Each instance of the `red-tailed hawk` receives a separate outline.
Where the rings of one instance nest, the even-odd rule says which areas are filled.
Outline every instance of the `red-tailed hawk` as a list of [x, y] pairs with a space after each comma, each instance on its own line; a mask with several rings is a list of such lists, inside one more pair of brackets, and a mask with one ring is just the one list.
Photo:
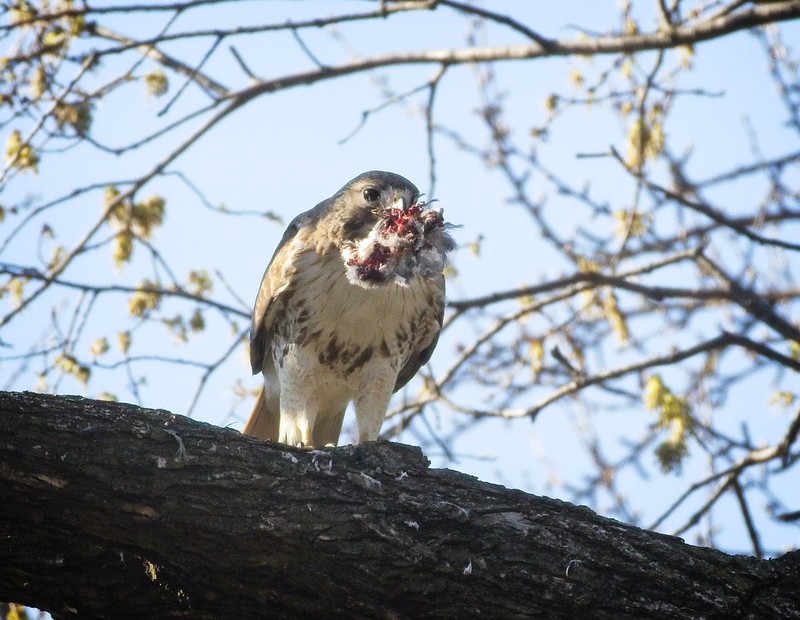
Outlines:
[[260, 438], [309, 447], [337, 443], [347, 405], [354, 402], [359, 442], [377, 439], [392, 393], [405, 385], [432, 354], [442, 324], [445, 288], [443, 273], [446, 253], [455, 247], [440, 212], [427, 207], [415, 186], [403, 177], [389, 172], [371, 171], [356, 177], [331, 197], [291, 221], [266, 270], [255, 304], [250, 340], [250, 356], [253, 373], [263, 372], [264, 386], [243, 432]]

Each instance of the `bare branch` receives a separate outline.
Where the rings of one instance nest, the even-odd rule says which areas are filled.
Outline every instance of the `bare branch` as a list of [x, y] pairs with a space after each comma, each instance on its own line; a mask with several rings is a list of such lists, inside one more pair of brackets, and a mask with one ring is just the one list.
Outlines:
[[[648, 297], [662, 299], [682, 290], [663, 287], [645, 287], [626, 281], [633, 276], [647, 274], [667, 266], [689, 259], [695, 259], [702, 251], [702, 247], [692, 249], [681, 251], [639, 267], [632, 268], [615, 276], [607, 276], [597, 272], [581, 272], [562, 278], [538, 285], [529, 286], [466, 300], [451, 300], [447, 306], [460, 312], [473, 308], [486, 306], [508, 300], [532, 296], [545, 292], [562, 289], [583, 283], [592, 284], [611, 284], [645, 291]], [[714, 297], [713, 293], [698, 290], [694, 292], [683, 290], [683, 294], [677, 295], [690, 297], [696, 294], [700, 296], [708, 295]]]
[[[72, 281], [49, 275], [28, 267], [22, 267], [8, 263], [0, 262], [0, 273], [16, 277], [23, 277], [42, 282], [48, 285], [55, 285], [84, 292], [89, 292], [97, 294], [104, 293], [118, 293], [133, 294], [141, 290], [137, 287], [114, 284], [91, 284]], [[249, 320], [250, 316], [249, 306], [245, 305], [238, 308], [212, 300], [207, 297], [190, 293], [177, 287], [155, 288], [151, 291], [165, 297], [173, 297], [197, 302], [225, 313]]]
[[432, 63], [444, 65], [470, 64], [497, 61], [527, 60], [549, 56], [631, 53], [641, 51], [671, 48], [702, 41], [763, 24], [800, 18], [800, 0], [790, 1], [757, 5], [739, 13], [688, 27], [679, 27], [669, 32], [659, 32], [641, 35], [579, 39], [568, 42], [553, 42], [545, 52], [538, 43], [534, 45], [514, 45], [499, 47], [476, 47], [457, 49], [416, 51], [382, 55], [355, 60], [342, 65], [320, 68], [306, 72], [301, 72], [263, 81], [228, 96], [244, 102], [260, 95], [367, 71], [381, 67]]
[[[94, 30], [98, 36], [124, 44], [128, 48], [136, 48], [144, 55], [164, 65], [183, 75], [190, 81], [196, 82], [203, 88], [216, 96], [215, 98], [224, 97], [230, 93], [228, 88], [200, 72], [198, 68], [193, 68], [155, 48], [155, 44], [169, 39], [169, 35], [162, 35], [149, 43], [144, 43], [131, 39], [104, 27], [95, 26]], [[102, 53], [107, 54], [108, 50]]]
[[541, 47], [543, 51], [548, 51], [554, 43], [552, 40], [546, 39], [517, 20], [480, 7], [453, 0], [440, 0], [437, 4], [450, 7], [466, 14], [475, 15], [493, 22], [507, 26], [511, 29], [522, 34], [535, 42]]
[[739, 284], [717, 264], [706, 256], [702, 254], [697, 260], [716, 275], [719, 281], [728, 287], [730, 299], [755, 318], [763, 322], [788, 339], [800, 343], [800, 330], [778, 314], [765, 299], [754, 291]]
[[754, 524], [750, 509], [738, 478], [734, 478], [732, 481], [733, 490], [741, 511], [753, 549], [754, 556], [760, 559], [764, 556], [759, 536]]

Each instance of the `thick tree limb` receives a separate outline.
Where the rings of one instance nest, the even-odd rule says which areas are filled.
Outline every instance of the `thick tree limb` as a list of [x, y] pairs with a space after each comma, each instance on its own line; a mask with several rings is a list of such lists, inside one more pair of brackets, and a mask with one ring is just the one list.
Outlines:
[[51, 610], [56, 617], [233, 617], [493, 617], [512, 618], [584, 616], [602, 617], [800, 617], [800, 552], [772, 561], [732, 556], [602, 518], [587, 509], [485, 483], [451, 470], [430, 470], [418, 449], [389, 442], [311, 452], [259, 441], [162, 411], [70, 397], [0, 392], [0, 597]]

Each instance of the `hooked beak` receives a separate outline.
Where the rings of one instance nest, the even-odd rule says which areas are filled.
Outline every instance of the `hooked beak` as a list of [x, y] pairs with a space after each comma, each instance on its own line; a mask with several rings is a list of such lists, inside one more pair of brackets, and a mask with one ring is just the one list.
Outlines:
[[401, 195], [392, 205], [390, 208], [393, 210], [398, 209], [403, 211], [407, 210], [409, 205], [406, 203], [405, 198]]

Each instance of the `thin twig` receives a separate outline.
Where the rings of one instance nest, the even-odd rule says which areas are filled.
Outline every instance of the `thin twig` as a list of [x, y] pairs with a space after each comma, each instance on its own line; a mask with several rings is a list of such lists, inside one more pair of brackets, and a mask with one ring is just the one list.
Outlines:
[[732, 479], [732, 486], [744, 520], [752, 546], [754, 556], [760, 560], [763, 556], [763, 552], [758, 532], [754, 524], [753, 519], [738, 477]]

